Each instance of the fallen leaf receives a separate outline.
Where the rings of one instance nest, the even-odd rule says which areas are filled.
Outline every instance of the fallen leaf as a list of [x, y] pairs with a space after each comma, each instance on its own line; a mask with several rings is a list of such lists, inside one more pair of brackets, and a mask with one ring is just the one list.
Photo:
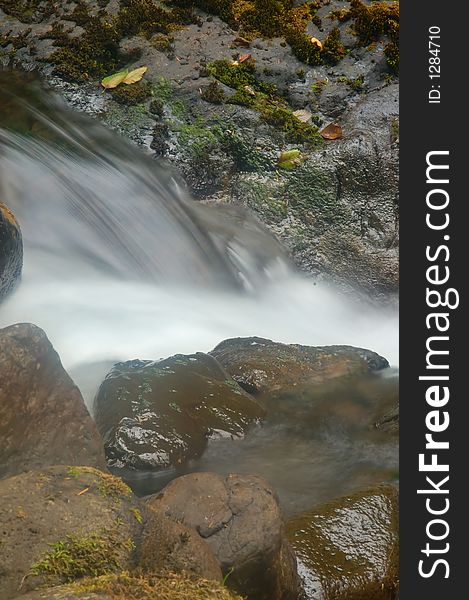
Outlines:
[[329, 140], [333, 140], [340, 139], [343, 135], [343, 131], [341, 126], [336, 124], [332, 124], [327, 125], [324, 129], [319, 132], [321, 136], [325, 139]]
[[250, 59], [251, 58], [251, 54], [242, 54], [244, 55], [240, 55], [238, 59], [239, 64], [240, 64]]
[[321, 50], [322, 50], [323, 46], [322, 42], [317, 38], [316, 37], [312, 37], [310, 40], [311, 43], [316, 46]]
[[118, 72], [109, 76], [104, 78], [101, 82], [102, 87], [106, 89], [111, 89], [117, 87], [125, 79], [128, 74], [128, 69], [123, 70], [125, 71]]
[[293, 114], [296, 118], [302, 122], [306, 123], [311, 120], [312, 116], [312, 113], [307, 110], [297, 110], [293, 112]]
[[287, 151], [281, 153], [278, 158], [278, 164], [279, 168], [291, 170], [299, 166], [306, 160], [305, 158], [298, 149], [295, 149]]
[[89, 491], [89, 489], [91, 488], [87, 487], [85, 488], [78, 493], [77, 492], [77, 496], [80, 496]]
[[254, 96], [255, 96], [255, 91], [251, 86], [247, 85], [243, 87], [245, 88], [244, 89], [249, 95]]
[[240, 36], [233, 40], [233, 45], [240, 47], [250, 47], [250, 41]]
[[148, 68], [147, 66], [144, 66], [130, 71], [124, 78], [122, 83], [127, 84], [127, 85], [135, 83], [141, 80]]

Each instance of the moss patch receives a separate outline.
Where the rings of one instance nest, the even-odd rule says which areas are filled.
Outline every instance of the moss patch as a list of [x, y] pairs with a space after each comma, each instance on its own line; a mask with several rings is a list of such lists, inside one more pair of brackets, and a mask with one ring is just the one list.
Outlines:
[[275, 86], [260, 82], [255, 75], [255, 66], [251, 60], [241, 64], [231, 63], [226, 60], [219, 60], [207, 65], [207, 72], [215, 78], [236, 91], [236, 92], [227, 102], [246, 106], [259, 112], [263, 121], [277, 128], [285, 134], [285, 139], [291, 143], [302, 143], [312, 145], [319, 143], [321, 139], [315, 126], [301, 121], [294, 115], [291, 108], [284, 99], [277, 95]]
[[108, 531], [98, 531], [85, 535], [68, 535], [65, 540], [59, 541], [51, 545], [51, 550], [45, 554], [42, 558], [31, 566], [31, 575], [42, 576], [47, 583], [67, 583], [82, 577], [103, 575], [120, 569], [120, 555], [122, 551], [129, 551], [134, 547], [131, 539], [123, 541], [116, 535]]
[[77, 477], [82, 474], [85, 473], [91, 474], [99, 478], [98, 489], [100, 493], [103, 497], [112, 499], [116, 501], [127, 497], [131, 496], [132, 492], [130, 488], [125, 484], [121, 478], [112, 475], [101, 471], [92, 467], [87, 467], [69, 467], [67, 473], [69, 477]]
[[121, 85], [110, 90], [112, 97], [119, 102], [126, 105], [136, 105], [144, 102], [152, 96], [152, 86], [147, 82], [139, 82], [131, 85]]
[[220, 583], [201, 579], [192, 579], [185, 575], [178, 575], [169, 573], [165, 574], [142, 577], [123, 572], [117, 575], [107, 575], [92, 579], [88, 578], [67, 586], [67, 590], [79, 593], [101, 593], [106, 594], [114, 600], [242, 600], [240, 596], [235, 595]]

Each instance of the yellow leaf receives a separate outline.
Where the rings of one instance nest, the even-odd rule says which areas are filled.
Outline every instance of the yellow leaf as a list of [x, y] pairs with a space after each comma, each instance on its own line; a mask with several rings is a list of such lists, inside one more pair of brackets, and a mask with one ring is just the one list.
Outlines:
[[124, 69], [126, 70], [111, 75], [105, 78], [101, 81], [101, 85], [106, 89], [111, 89], [117, 87], [125, 79], [128, 74], [128, 69]]
[[133, 70], [129, 72], [123, 80], [123, 83], [128, 85], [131, 84], [135, 83], [141, 80], [148, 68], [147, 66], [144, 66]]
[[310, 121], [312, 117], [312, 113], [307, 110], [297, 110], [293, 112], [293, 114], [296, 118], [302, 122], [306, 123]]

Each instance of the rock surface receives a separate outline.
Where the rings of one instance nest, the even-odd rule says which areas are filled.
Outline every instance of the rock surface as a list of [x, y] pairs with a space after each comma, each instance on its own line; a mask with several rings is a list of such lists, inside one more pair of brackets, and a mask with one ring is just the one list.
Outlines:
[[108, 464], [118, 467], [161, 469], [180, 466], [202, 454], [210, 437], [242, 437], [247, 429], [264, 416], [265, 412], [262, 406], [233, 381], [213, 357], [202, 353], [191, 355], [178, 355], [157, 362], [136, 360], [117, 364], [102, 383], [95, 400], [95, 416], [97, 425], [103, 437]]
[[[345, 14], [352, 4], [338, 0], [317, 3], [307, 15], [299, 1], [288, 19], [304, 30], [306, 49], [295, 45], [285, 31], [275, 31], [279, 21], [271, 15], [290, 3], [275, 3], [266, 14], [256, 2], [261, 35], [219, 8], [230, 3], [195, 1], [194, 5], [221, 13], [224, 18], [198, 10], [174, 13], [169, 18], [178, 21], [178, 29], [167, 26], [167, 20], [152, 28], [147, 20], [144, 1], [140, 13], [129, 18], [127, 3], [83, 0], [78, 11], [60, 4], [47, 11], [39, 6], [33, 11], [11, 10], [11, 3], [0, 3], [8, 14], [0, 28], [0, 40], [4, 63], [39, 69], [74, 106], [101, 117], [106, 123], [173, 164], [196, 196], [207, 202], [246, 205], [286, 243], [299, 267], [315, 275], [331, 279], [346, 289], [363, 291], [386, 302], [395, 297], [398, 287], [398, 149], [399, 133], [397, 57], [389, 57], [390, 31], [360, 31], [352, 13]], [[123, 67], [130, 68], [147, 65], [146, 81], [129, 91], [100, 94], [99, 79]], [[246, 88], [213, 69], [216, 60], [228, 63], [250, 54], [254, 78]], [[305, 112], [309, 134], [333, 122], [343, 129], [343, 138], [318, 144], [318, 135], [296, 135], [300, 126], [293, 115], [298, 109]], [[308, 59], [311, 36], [324, 44], [336, 35], [335, 55], [318, 61]], [[300, 149], [305, 162], [290, 171], [279, 168], [278, 157], [282, 151]], [[119, 20], [117, 35], [109, 35], [91, 19]], [[269, 93], [286, 112], [270, 111], [265, 102]], [[398, 13], [398, 2], [383, 2], [390, 10]], [[167, 3], [170, 7], [188, 5], [176, 1]], [[73, 39], [81, 41], [81, 47], [73, 47]]]
[[21, 231], [19, 225], [11, 211], [4, 204], [0, 203], [0, 301], [12, 291], [18, 283], [21, 275], [23, 260], [23, 251]]
[[19, 588], [25, 592], [46, 583], [50, 585], [65, 583], [86, 575], [103, 574], [134, 566], [134, 548], [142, 527], [138, 518], [138, 505], [129, 488], [119, 479], [89, 467], [76, 467], [56, 466], [11, 477], [0, 481], [0, 597], [6, 600], [17, 596]]
[[259, 477], [251, 476], [231, 475], [225, 478], [212, 473], [196, 473], [175, 479], [157, 495], [148, 497], [147, 501], [154, 510], [195, 530], [210, 546], [227, 578], [227, 586], [249, 599], [262, 600], [278, 600], [297, 599], [298, 581], [296, 570], [296, 560], [284, 535], [284, 527], [276, 495], [266, 481]]
[[389, 366], [387, 360], [372, 351], [348, 346], [335, 346], [317, 347], [278, 343], [264, 338], [252, 337], [250, 338], [233, 338], [221, 342], [211, 353], [237, 382], [250, 393], [259, 394], [293, 390], [303, 385], [320, 384], [327, 380], [354, 375], [363, 375]]
[[27, 470], [58, 464], [105, 466], [102, 442], [78, 389], [63, 368], [59, 358], [43, 331], [34, 325], [18, 324], [0, 330], [0, 478]]
[[299, 569], [307, 597], [322, 600], [362, 600], [370, 598], [374, 600], [393, 600], [397, 597], [399, 557], [398, 537], [398, 493], [394, 486], [381, 486], [341, 498], [319, 507], [304, 515], [292, 519], [288, 524], [288, 534], [299, 561]]

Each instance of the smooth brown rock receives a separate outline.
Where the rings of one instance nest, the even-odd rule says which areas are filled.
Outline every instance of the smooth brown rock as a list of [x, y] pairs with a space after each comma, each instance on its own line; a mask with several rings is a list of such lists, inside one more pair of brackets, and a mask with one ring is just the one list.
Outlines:
[[292, 519], [287, 526], [288, 536], [297, 555], [299, 567], [307, 597], [323, 600], [396, 600], [398, 593], [399, 543], [398, 524], [398, 493], [396, 487], [388, 485], [361, 491], [320, 506], [306, 514]]
[[278, 343], [264, 338], [252, 337], [228, 339], [220, 343], [210, 354], [215, 357], [235, 380], [248, 392], [255, 394], [294, 390], [303, 385], [319, 384], [330, 379], [365, 374], [388, 367], [388, 361], [372, 351], [348, 346], [335, 346], [317, 347]]
[[19, 281], [21, 275], [23, 260], [23, 248], [20, 227], [13, 214], [5, 205], [0, 202], [0, 301], [8, 294], [12, 291]]
[[221, 567], [230, 588], [249, 599], [262, 600], [282, 600], [297, 599], [298, 581], [295, 558], [284, 535], [284, 527], [276, 494], [264, 479], [254, 476], [231, 475], [225, 478], [212, 473], [196, 473], [175, 479], [159, 494], [149, 497], [147, 501], [153, 509], [195, 530], [210, 546]]
[[103, 437], [108, 464], [112, 466], [151, 469], [157, 470], [183, 465], [191, 459], [199, 457], [205, 450], [209, 438], [226, 437], [240, 438], [266, 414], [264, 408], [232, 379], [213, 357], [202, 353], [190, 355], [177, 355], [157, 362], [136, 360], [116, 364], [101, 385], [95, 400], [94, 411], [97, 425]]
[[85, 465], [105, 467], [104, 455], [101, 438], [86, 408], [80, 392], [63, 368], [58, 355], [42, 330], [32, 324], [18, 324], [0, 330], [0, 478], [24, 471], [56, 464]]

